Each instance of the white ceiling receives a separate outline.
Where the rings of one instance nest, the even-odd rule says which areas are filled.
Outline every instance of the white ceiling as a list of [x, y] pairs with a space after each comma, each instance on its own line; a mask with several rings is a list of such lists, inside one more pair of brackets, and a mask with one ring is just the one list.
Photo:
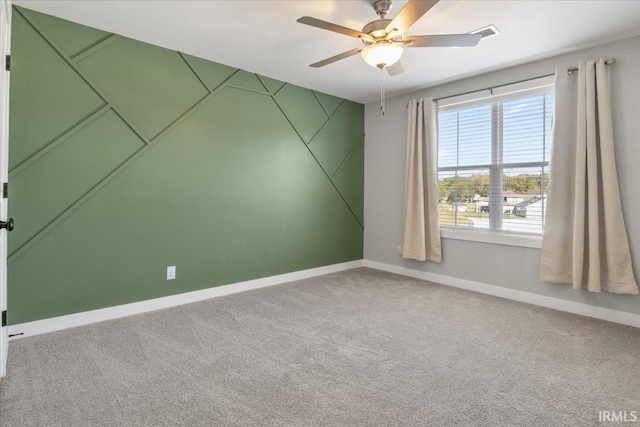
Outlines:
[[[253, 1], [246, 0], [224, 1], [154, 0], [103, 1], [54, 0], [38, 1], [14, 0], [15, 4], [90, 26], [306, 87], [363, 103], [374, 101], [379, 97], [380, 71], [366, 64], [358, 55], [318, 69], [310, 68], [309, 64], [363, 45], [359, 40], [296, 23], [297, 18], [307, 15], [359, 30], [368, 22], [377, 18], [371, 6], [373, 0]], [[640, 35], [640, 1], [617, 0], [553, 1], [506, 0], [500, 1], [442, 0], [408, 31], [406, 35], [466, 33], [491, 24], [496, 26], [503, 34], [482, 41], [474, 48], [422, 48], [406, 49], [402, 59], [406, 73], [386, 80], [387, 97], [393, 95], [557, 54], [634, 36]], [[394, 16], [407, 1], [395, 1], [389, 17]]]

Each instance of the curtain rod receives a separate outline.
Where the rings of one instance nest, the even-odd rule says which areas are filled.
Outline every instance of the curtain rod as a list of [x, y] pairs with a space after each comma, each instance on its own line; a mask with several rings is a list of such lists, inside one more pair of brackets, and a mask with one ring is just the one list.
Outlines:
[[[549, 74], [530, 78], [512, 82], [494, 86], [475, 90], [465, 92], [433, 99], [434, 103], [440, 100], [456, 97], [486, 90], [492, 91], [494, 89], [515, 84], [525, 82], [555, 75], [555, 73], [551, 73], [553, 74]], [[604, 61], [606, 65], [611, 65], [616, 62], [616, 58], [612, 57]], [[579, 69], [576, 67], [572, 67], [567, 70], [567, 72], [570, 76], [573, 72]]]

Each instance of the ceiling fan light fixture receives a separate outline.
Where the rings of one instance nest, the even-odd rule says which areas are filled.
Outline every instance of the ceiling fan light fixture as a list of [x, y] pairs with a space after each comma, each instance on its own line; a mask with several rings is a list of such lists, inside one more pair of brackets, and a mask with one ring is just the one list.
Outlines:
[[370, 65], [374, 67], [381, 68], [391, 66], [399, 60], [403, 53], [403, 47], [388, 43], [377, 43], [363, 49], [361, 52], [363, 59]]

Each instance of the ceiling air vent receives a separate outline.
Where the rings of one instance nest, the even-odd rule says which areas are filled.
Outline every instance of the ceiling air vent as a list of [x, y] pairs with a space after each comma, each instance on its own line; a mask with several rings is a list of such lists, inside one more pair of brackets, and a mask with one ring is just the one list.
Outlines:
[[484, 27], [474, 31], [470, 32], [470, 34], [480, 34], [482, 35], [482, 39], [485, 39], [502, 33], [494, 26], [493, 25], [489, 25], [489, 26]]

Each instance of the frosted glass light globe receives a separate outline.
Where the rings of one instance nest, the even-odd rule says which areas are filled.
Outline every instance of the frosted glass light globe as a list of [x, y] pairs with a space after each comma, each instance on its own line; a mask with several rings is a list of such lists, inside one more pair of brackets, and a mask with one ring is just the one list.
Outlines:
[[403, 53], [403, 48], [399, 46], [388, 43], [378, 43], [367, 47], [360, 52], [364, 60], [371, 66], [379, 68], [391, 66], [399, 60]]

